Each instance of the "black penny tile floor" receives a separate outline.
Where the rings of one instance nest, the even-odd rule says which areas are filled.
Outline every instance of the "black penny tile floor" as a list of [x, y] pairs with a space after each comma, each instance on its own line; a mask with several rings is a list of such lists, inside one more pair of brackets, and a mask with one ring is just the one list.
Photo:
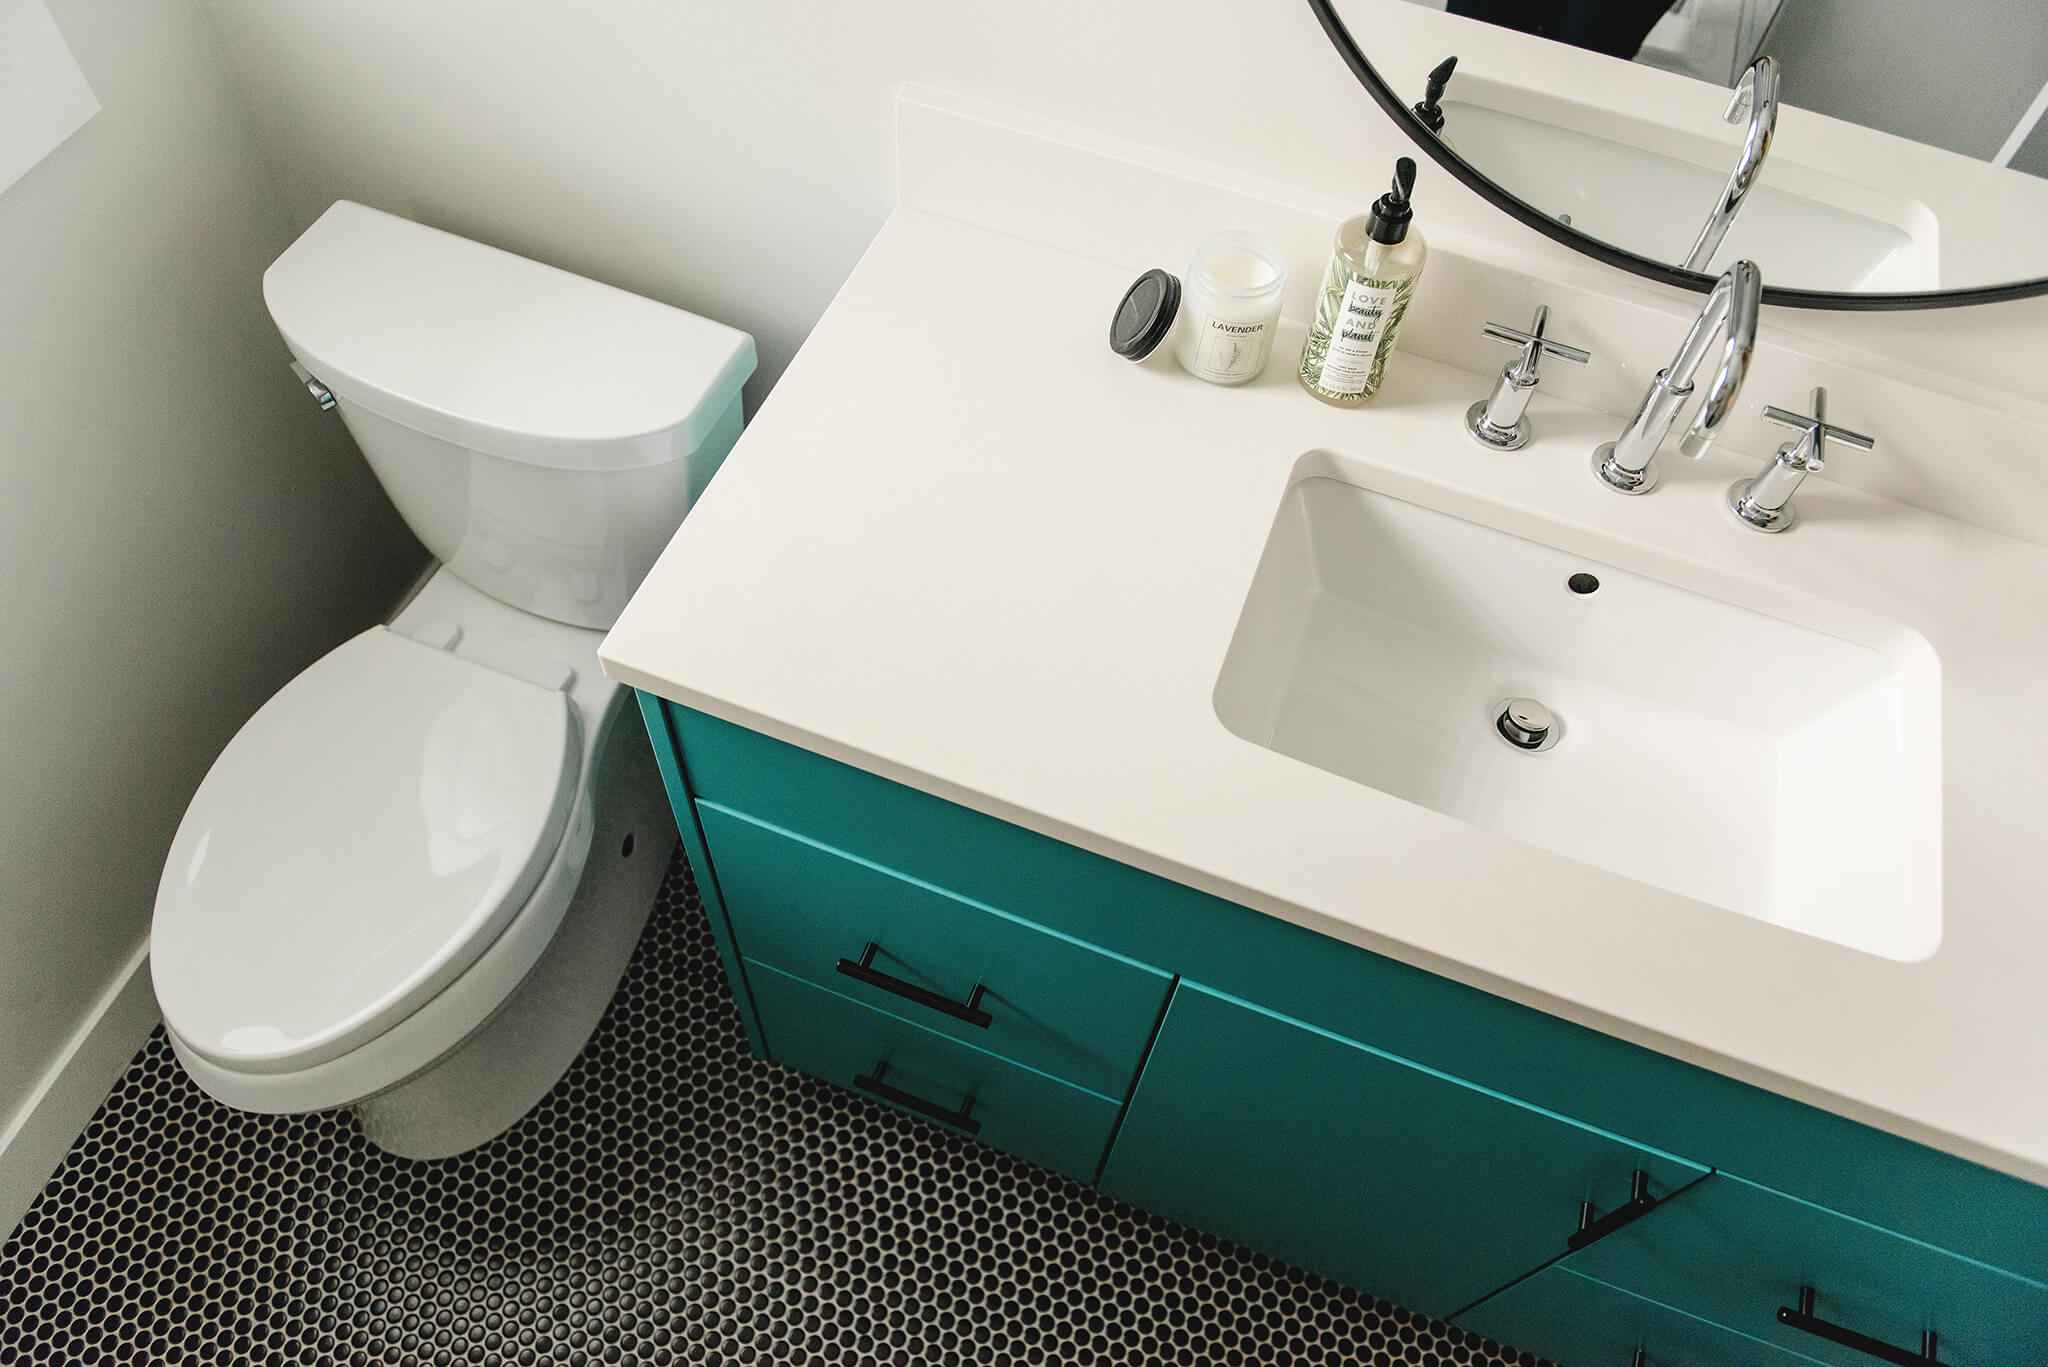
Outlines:
[[748, 1054], [686, 862], [678, 852], [631, 966], [597, 1033], [547, 1100], [503, 1137], [467, 1155], [433, 1164], [396, 1159], [366, 1143], [345, 1111], [279, 1118], [231, 1111], [208, 1099], [184, 1074], [159, 1030], [144, 1047], [0, 1254], [0, 1361], [30, 1363], [1173, 1364], [1529, 1364], [1462, 1332], [1102, 1197], [1084, 1187]]

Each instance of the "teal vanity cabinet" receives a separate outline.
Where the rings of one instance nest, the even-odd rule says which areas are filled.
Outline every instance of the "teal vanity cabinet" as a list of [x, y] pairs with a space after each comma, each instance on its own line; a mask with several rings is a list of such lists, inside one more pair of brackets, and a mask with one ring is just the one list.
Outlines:
[[[1121, 1105], [1164, 1004], [1169, 975], [968, 898], [708, 801], [699, 801], [697, 813], [746, 957], [961, 1042], [1113, 1099]], [[772, 1051], [784, 1044], [764, 1027]]]
[[[1868, 1367], [1881, 1361], [1914, 1361], [1930, 1346], [1934, 1360], [1952, 1364], [2021, 1364], [2048, 1361], [2048, 1291], [2040, 1283], [1719, 1172], [1674, 1197], [1656, 1214], [1570, 1256], [1559, 1267], [1608, 1289], [1726, 1328], [1791, 1355], [1840, 1367]], [[1504, 1296], [1501, 1304], [1485, 1303], [1460, 1317], [1460, 1323], [1493, 1336], [1543, 1323], [1562, 1339], [1573, 1334], [1570, 1313]]]
[[743, 1023], [756, 1052], [1002, 1148], [1149, 1209], [1573, 1367], [1647, 1366], [1920, 1363], [1924, 1332], [1947, 1367], [2048, 1367], [2048, 1190], [1314, 933], [645, 693], [639, 698]]
[[812, 1075], [857, 1090], [1084, 1182], [1097, 1168], [1121, 1107], [1120, 1102], [951, 1039], [920, 1025], [749, 960], [749, 978], [774, 1059]]
[[1172, 985], [1169, 973], [1057, 930], [1039, 918], [1059, 890], [952, 868], [945, 838], [878, 797], [892, 785], [644, 695], [641, 700], [719, 949], [753, 1047], [760, 1055], [860, 1092], [1084, 1182], [1093, 1182]]
[[1705, 1176], [1707, 1169], [1185, 981], [1177, 989], [1103, 1177], [1102, 1190], [1136, 1205], [1207, 1228], [1341, 1282], [1441, 1314], [1457, 1310], [1566, 1252], [1584, 1201], [1605, 1212], [1627, 1207], [1641, 1171], [1647, 1200], [1656, 1201]]

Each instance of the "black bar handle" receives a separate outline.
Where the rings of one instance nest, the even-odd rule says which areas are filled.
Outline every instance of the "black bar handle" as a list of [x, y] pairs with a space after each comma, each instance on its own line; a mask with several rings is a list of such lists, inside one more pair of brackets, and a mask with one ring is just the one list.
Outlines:
[[982, 1123], [970, 1115], [978, 1099], [973, 1094], [967, 1095], [956, 1112], [884, 1082], [889, 1064], [884, 1060], [877, 1063], [871, 1076], [856, 1075], [852, 1083], [857, 1089], [910, 1110], [933, 1120], [955, 1128], [968, 1135], [978, 1134]]
[[977, 1027], [989, 1028], [993, 1018], [978, 1006], [985, 989], [978, 982], [964, 1003], [953, 1000], [915, 984], [896, 977], [872, 966], [879, 945], [871, 940], [866, 945], [858, 962], [841, 957], [835, 964], [838, 972]]
[[1577, 1251], [1615, 1232], [1645, 1215], [1657, 1206], [1658, 1201], [1649, 1194], [1649, 1174], [1639, 1169], [1632, 1173], [1629, 1201], [1602, 1217], [1595, 1219], [1595, 1209], [1591, 1202], [1582, 1202], [1579, 1229], [1567, 1237], [1568, 1251]]
[[1801, 1286], [1796, 1307], [1779, 1306], [1776, 1319], [1783, 1324], [1902, 1367], [1942, 1367], [1937, 1358], [1937, 1336], [1934, 1330], [1923, 1330], [1920, 1352], [1915, 1353], [1819, 1318], [1814, 1315], [1816, 1292], [1812, 1286]]

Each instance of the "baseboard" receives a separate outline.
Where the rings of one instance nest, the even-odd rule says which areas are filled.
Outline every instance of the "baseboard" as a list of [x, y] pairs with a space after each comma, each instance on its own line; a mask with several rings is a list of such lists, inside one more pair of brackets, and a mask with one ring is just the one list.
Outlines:
[[159, 1014], [148, 971], [148, 941], [144, 939], [100, 996], [22, 1105], [0, 1131], [0, 1231], [12, 1232], [158, 1021]]

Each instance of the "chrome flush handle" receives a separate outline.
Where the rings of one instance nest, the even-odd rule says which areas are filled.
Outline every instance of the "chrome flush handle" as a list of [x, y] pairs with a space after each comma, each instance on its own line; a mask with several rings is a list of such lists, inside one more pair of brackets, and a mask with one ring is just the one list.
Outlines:
[[336, 402], [331, 390], [311, 374], [309, 370], [295, 359], [290, 364], [290, 369], [312, 396], [322, 411], [332, 410], [335, 406]]
[[1753, 478], [1736, 481], [1727, 491], [1727, 505], [1739, 521], [1755, 530], [1774, 533], [1785, 531], [1795, 524], [1795, 513], [1790, 500], [1804, 478], [1825, 468], [1828, 443], [1834, 442], [1865, 451], [1874, 449], [1874, 438], [1828, 423], [1826, 389], [1816, 387], [1810, 397], [1811, 414], [1801, 414], [1767, 405], [1762, 411], [1767, 420], [1801, 432], [1798, 438], [1781, 446], [1763, 472]]
[[1483, 336], [1521, 348], [1520, 354], [1503, 369], [1488, 400], [1473, 404], [1465, 415], [1466, 430], [1477, 441], [1493, 450], [1517, 450], [1529, 442], [1534, 432], [1525, 415], [1529, 400], [1540, 381], [1539, 364], [1545, 354], [1580, 366], [1591, 360], [1591, 352], [1547, 339], [1548, 305], [1538, 306], [1530, 328], [1525, 331], [1492, 321], [1483, 325]]

